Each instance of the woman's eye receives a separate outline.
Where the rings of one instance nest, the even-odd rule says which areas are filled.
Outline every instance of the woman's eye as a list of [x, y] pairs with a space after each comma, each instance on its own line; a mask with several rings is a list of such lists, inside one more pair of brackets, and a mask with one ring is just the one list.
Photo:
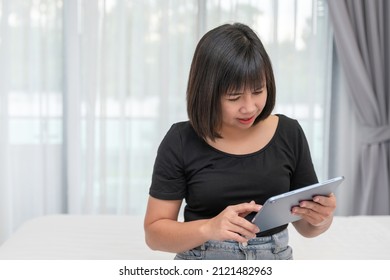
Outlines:
[[259, 95], [264, 91], [262, 90], [258, 91], [253, 92], [254, 95]]
[[227, 97], [228, 101], [237, 101], [240, 97], [240, 95], [232, 95]]

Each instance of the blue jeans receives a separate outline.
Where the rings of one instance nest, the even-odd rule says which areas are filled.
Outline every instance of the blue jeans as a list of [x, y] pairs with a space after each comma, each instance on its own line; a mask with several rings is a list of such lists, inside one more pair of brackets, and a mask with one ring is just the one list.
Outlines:
[[292, 249], [288, 244], [289, 237], [288, 236], [288, 230], [286, 229], [271, 236], [260, 237], [249, 240], [247, 244], [244, 244], [229, 240], [225, 241], [208, 241], [200, 246], [190, 250], [180, 253], [175, 256], [175, 260], [293, 260]]

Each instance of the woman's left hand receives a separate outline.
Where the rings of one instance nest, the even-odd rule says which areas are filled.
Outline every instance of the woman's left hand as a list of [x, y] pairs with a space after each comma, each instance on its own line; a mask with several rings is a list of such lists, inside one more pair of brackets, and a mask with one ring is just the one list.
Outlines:
[[321, 226], [327, 224], [332, 218], [334, 212], [336, 208], [336, 198], [333, 193], [328, 196], [315, 196], [312, 201], [301, 201], [298, 206], [292, 208], [292, 212], [294, 215], [298, 215], [302, 217], [306, 221], [310, 224], [314, 226]]

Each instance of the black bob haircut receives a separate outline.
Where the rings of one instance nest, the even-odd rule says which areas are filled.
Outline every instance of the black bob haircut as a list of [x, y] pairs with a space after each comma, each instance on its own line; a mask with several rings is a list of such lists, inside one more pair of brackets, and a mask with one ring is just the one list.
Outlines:
[[222, 121], [221, 104], [221, 98], [230, 91], [260, 88], [266, 83], [267, 93], [267, 100], [264, 109], [256, 119], [254, 123], [255, 124], [269, 116], [274, 108], [276, 91], [273, 71], [270, 59], [261, 41], [254, 31], [246, 25], [239, 23], [225, 24], [208, 31], [200, 40], [196, 48], [192, 62], [189, 77], [187, 89], [187, 111], [190, 122], [196, 132], [201, 138], [214, 140], [221, 137], [218, 131], [220, 129]]

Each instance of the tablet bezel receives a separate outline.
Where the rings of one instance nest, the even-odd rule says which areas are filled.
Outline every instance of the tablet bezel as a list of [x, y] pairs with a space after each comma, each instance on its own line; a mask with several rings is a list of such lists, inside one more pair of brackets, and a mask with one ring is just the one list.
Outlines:
[[344, 179], [344, 176], [340, 176], [328, 180], [304, 187], [278, 195], [272, 197], [267, 200], [259, 211], [252, 220], [252, 223], [256, 224], [260, 229], [262, 231], [268, 230], [292, 222], [302, 219], [301, 216], [293, 215], [291, 212], [292, 207], [298, 205], [300, 201], [311, 200], [314, 196], [319, 195], [327, 196], [334, 192]]

